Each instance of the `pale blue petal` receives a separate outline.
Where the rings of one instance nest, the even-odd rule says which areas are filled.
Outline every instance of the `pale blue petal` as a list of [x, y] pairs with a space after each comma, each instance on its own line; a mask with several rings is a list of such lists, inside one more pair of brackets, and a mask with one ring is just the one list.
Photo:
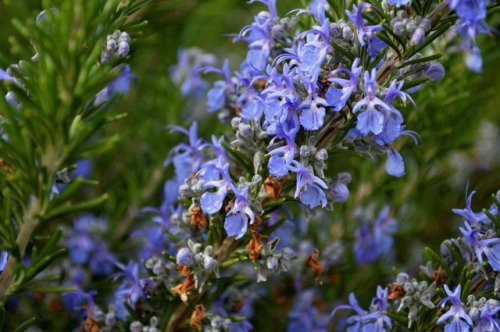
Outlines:
[[235, 214], [228, 214], [226, 217], [224, 227], [228, 236], [236, 236], [236, 241], [242, 237], [246, 234], [248, 225], [247, 224], [247, 218], [245, 214], [241, 213], [237, 213]]
[[217, 191], [212, 193], [210, 192], [205, 192], [201, 197], [200, 201], [203, 212], [210, 214], [212, 214], [216, 213], [221, 209], [223, 202], [224, 199], [226, 195], [226, 191], [223, 187]]
[[400, 177], [404, 175], [405, 173], [405, 169], [403, 159], [399, 153], [395, 150], [394, 149], [390, 149], [389, 151], [388, 149], [388, 158], [385, 167], [386, 172], [391, 175], [396, 177]]
[[367, 135], [371, 132], [376, 135], [381, 133], [383, 129], [384, 117], [382, 113], [373, 108], [369, 108], [359, 115], [357, 120], [357, 124], [356, 128], [362, 133], [360, 134]]

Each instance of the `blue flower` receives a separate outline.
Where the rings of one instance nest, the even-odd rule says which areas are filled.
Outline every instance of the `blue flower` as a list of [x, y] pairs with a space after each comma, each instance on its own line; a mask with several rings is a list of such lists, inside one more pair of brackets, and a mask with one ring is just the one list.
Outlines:
[[469, 69], [477, 73], [481, 72], [482, 68], [482, 58], [479, 49], [476, 44], [475, 36], [480, 33], [489, 33], [489, 29], [483, 20], [486, 15], [486, 7], [488, 3], [488, 0], [452, 0], [450, 3], [450, 8], [456, 10], [457, 14], [459, 17], [455, 24], [455, 30], [464, 37], [462, 44], [462, 48], [466, 53], [466, 64]]
[[190, 249], [188, 248], [180, 248], [176, 256], [177, 265], [178, 264], [184, 266], [190, 267], [194, 265], [195, 261], [192, 253]]
[[375, 32], [383, 30], [382, 25], [365, 26], [362, 14], [363, 9], [367, 8], [371, 8], [371, 5], [367, 3], [363, 3], [358, 6], [354, 5], [352, 12], [346, 11], [347, 16], [352, 20], [356, 27], [359, 44], [363, 46], [367, 45], [368, 54], [372, 57], [376, 57], [379, 53], [385, 46], [385, 43], [377, 37], [376, 38]]
[[360, 228], [358, 230], [358, 234], [354, 246], [354, 252], [357, 262], [361, 264], [370, 263], [374, 261], [379, 257], [384, 256], [388, 256], [391, 252], [393, 241], [393, 236], [397, 230], [397, 221], [389, 216], [389, 206], [384, 206], [378, 215], [376, 220], [372, 224], [368, 221], [364, 221]]
[[207, 96], [207, 102], [206, 104], [208, 112], [213, 112], [218, 110], [224, 107], [226, 100], [226, 93], [228, 93], [234, 89], [233, 86], [231, 75], [229, 67], [229, 61], [226, 59], [221, 70], [214, 68], [210, 67], [205, 69], [205, 72], [214, 72], [224, 76], [224, 80], [221, 80], [214, 82], [213, 87], [208, 91]]
[[[283, 130], [283, 126], [278, 124], [276, 136], [269, 143], [270, 147], [277, 139], [284, 139], [286, 145], [279, 147], [274, 149], [269, 152], [270, 157], [268, 164], [270, 174], [276, 177], [281, 177], [287, 174], [289, 170], [289, 165], [292, 163], [295, 153], [297, 150], [294, 140], [295, 136], [291, 137], [286, 134]], [[295, 115], [294, 119], [298, 124], [298, 120]]]
[[195, 173], [198, 171], [203, 159], [202, 150], [209, 145], [197, 136], [197, 123], [195, 120], [188, 131], [180, 126], [169, 126], [170, 130], [176, 132], [180, 132], [189, 137], [189, 144], [181, 143], [171, 150], [164, 164], [165, 167], [172, 163], [173, 163], [175, 167], [176, 179], [179, 183], [183, 183], [190, 175]]
[[243, 40], [249, 43], [249, 50], [246, 58], [241, 67], [244, 72], [248, 74], [260, 74], [266, 67], [271, 50], [276, 43], [271, 35], [271, 30], [277, 20], [272, 19], [277, 16], [275, 5], [275, 1], [261, 1], [267, 4], [269, 8], [269, 12], [260, 12], [255, 18], [254, 22], [250, 25], [244, 27], [234, 41]]
[[245, 186], [242, 188], [238, 188], [233, 185], [232, 188], [236, 196], [234, 200], [232, 208], [228, 212], [225, 219], [224, 227], [228, 236], [236, 236], [235, 239], [238, 240], [246, 234], [248, 227], [248, 221], [252, 224], [255, 220], [255, 215], [251, 208], [248, 199], [248, 191], [249, 187]]
[[329, 192], [331, 199], [335, 202], [340, 203], [345, 202], [349, 199], [350, 193], [347, 186], [351, 181], [351, 176], [348, 172], [343, 172], [338, 174], [334, 182], [330, 187], [331, 188]]
[[324, 191], [328, 186], [325, 182], [316, 176], [307, 168], [297, 161], [293, 160], [291, 164], [288, 167], [291, 171], [295, 172], [297, 177], [296, 184], [296, 189], [294, 195], [295, 198], [299, 198], [301, 202], [311, 208], [315, 208], [321, 204], [322, 207], [325, 207], [327, 203], [326, 195]]
[[305, 290], [296, 295], [292, 309], [288, 315], [290, 321], [287, 327], [287, 332], [306, 331], [316, 332], [325, 331], [328, 321], [328, 317], [320, 312], [318, 308], [314, 306], [315, 295], [313, 290]]
[[7, 72], [0, 68], [0, 81], [8, 81], [15, 82], [15, 78], [9, 75]]
[[340, 73], [344, 73], [348, 75], [349, 79], [344, 79], [336, 77], [330, 78], [327, 80], [341, 86], [341, 90], [332, 85], [328, 89], [325, 95], [325, 98], [329, 106], [333, 107], [333, 110], [337, 112], [343, 109], [347, 101], [351, 95], [357, 88], [359, 78], [362, 68], [359, 64], [359, 58], [356, 58], [353, 62], [351, 70], [344, 68], [340, 68], [333, 71], [328, 75], [331, 76], [336, 75]]
[[404, 163], [403, 159], [399, 152], [392, 148], [391, 148], [387, 150], [388, 158], [385, 167], [386, 172], [390, 175], [394, 176], [399, 177], [403, 176], [405, 174], [405, 170]]
[[141, 279], [139, 277], [139, 266], [137, 263], [129, 262], [127, 266], [126, 266], [116, 261], [115, 265], [123, 271], [112, 275], [113, 280], [122, 277], [126, 278], [115, 293], [115, 303], [116, 313], [119, 318], [124, 319], [128, 313], [123, 303], [125, 300], [134, 309], [139, 299], [142, 298], [146, 299], [147, 295], [151, 293], [155, 286], [155, 284], [153, 280], [149, 278]]
[[349, 317], [346, 322], [349, 326], [347, 331], [351, 332], [358, 331], [362, 331], [362, 322], [367, 314], [367, 312], [361, 308], [356, 298], [354, 293], [351, 292], [349, 295], [349, 305], [340, 305], [335, 308], [332, 312], [331, 317], [333, 317], [338, 310], [348, 309], [349, 310], [355, 310], [356, 314]]
[[484, 19], [486, 16], [486, 8], [489, 2], [488, 0], [450, 0], [449, 3], [450, 8], [456, 11], [459, 17], [468, 21], [478, 21]]
[[184, 50], [186, 49], [181, 48], [178, 51], [178, 63], [168, 69], [174, 83], [181, 85], [181, 92], [182, 96], [187, 97], [200, 98], [206, 90], [208, 86], [205, 80], [201, 76], [201, 70], [208, 66], [214, 66], [216, 61], [215, 56], [211, 54], [205, 53], [201, 50], [195, 47]]
[[95, 275], [106, 276], [110, 275], [114, 271], [114, 266], [115, 256], [110, 252], [106, 244], [102, 243], [97, 243], [93, 249], [92, 257], [89, 261], [89, 266]]
[[[202, 194], [200, 202], [202, 208], [205, 213], [212, 214], [217, 213], [221, 208], [228, 191], [231, 189], [232, 183], [229, 173], [229, 164], [223, 156], [219, 156], [214, 164], [208, 162], [203, 165], [197, 175], [202, 177], [207, 181], [204, 185], [204, 189], [217, 188], [216, 192], [211, 192], [207, 191]], [[207, 178], [208, 173], [214, 178]]]
[[385, 315], [388, 305], [388, 288], [382, 288], [381, 286], [377, 286], [377, 291], [376, 295], [372, 300], [370, 307], [371, 311], [370, 314], [366, 315], [364, 318], [365, 321], [370, 321], [374, 319], [376, 321], [368, 323], [364, 326], [363, 331], [381, 331], [379, 332], [385, 331], [385, 328], [392, 328], [392, 322], [390, 318]]
[[[467, 197], [468, 187], [467, 183], [466, 192], [466, 196], [467, 196], [465, 209], [452, 209], [452, 212], [463, 217], [469, 224], [475, 227], [481, 224], [489, 224], [491, 221], [487, 215], [482, 211], [477, 213], [471, 210], [471, 204], [472, 198], [476, 191], [477, 190], [473, 190]], [[489, 212], [494, 215], [498, 214], [498, 207], [494, 204], [490, 207]]]
[[464, 222], [465, 228], [459, 227], [460, 230], [464, 236], [463, 238], [465, 243], [466, 243], [474, 250], [478, 260], [483, 265], [483, 259], [482, 255], [483, 253], [486, 257], [493, 270], [500, 271], [500, 238], [494, 238], [484, 239], [481, 231], [473, 229], [468, 222]]
[[85, 312], [92, 313], [96, 307], [93, 297], [97, 295], [97, 291], [93, 290], [86, 292], [79, 288], [73, 291], [65, 292], [62, 295], [62, 302], [66, 308], [74, 309], [85, 306], [82, 304], [86, 301], [85, 308], [86, 306]]
[[500, 306], [496, 300], [490, 300], [495, 302], [491, 304], [491, 306], [489, 302], [485, 303], [480, 316], [472, 332], [500, 331], [500, 322], [497, 314], [500, 310]]
[[445, 284], [444, 288], [448, 296], [441, 300], [442, 307], [445, 307], [446, 302], [450, 301], [452, 305], [447, 312], [442, 315], [437, 321], [436, 324], [441, 324], [451, 318], [451, 320], [445, 326], [445, 332], [456, 332], [469, 331], [470, 327], [469, 326], [473, 325], [472, 319], [470, 317], [467, 313], [460, 299], [461, 287], [460, 283], [453, 292], [449, 289], [447, 284]]
[[[117, 94], [125, 94], [129, 90], [131, 82], [137, 78], [132, 73], [129, 65], [125, 65], [121, 70], [120, 74], [112, 81], [97, 94], [94, 101], [94, 106], [96, 106], [111, 99]], [[117, 68], [113, 68], [112, 71], [118, 70]]]
[[363, 310], [360, 306], [354, 294], [350, 292], [349, 299], [350, 305], [341, 305], [336, 307], [332, 313], [331, 318], [339, 310], [346, 309], [353, 310], [357, 313], [349, 317], [346, 321], [348, 326], [346, 330], [349, 332], [381, 332], [386, 331], [385, 327], [392, 328], [392, 322], [390, 318], [383, 313], [387, 310], [388, 300], [388, 288], [382, 289], [379, 285], [377, 288], [377, 296], [373, 298], [370, 308], [370, 312]]
[[423, 72], [426, 77], [428, 77], [431, 82], [435, 82], [440, 80], [444, 77], [445, 73], [445, 70], [441, 63], [435, 61], [431, 61], [424, 67], [424, 71]]
[[384, 128], [384, 112], [390, 112], [392, 108], [376, 96], [376, 69], [373, 69], [370, 74], [367, 70], [364, 74], [365, 97], [354, 105], [353, 109], [353, 113], [356, 113], [362, 109], [364, 110], [358, 117], [356, 127], [362, 135], [368, 135], [370, 132], [376, 135], [381, 133]]
[[307, 88], [308, 94], [306, 99], [300, 105], [301, 113], [299, 119], [301, 125], [307, 130], [316, 130], [322, 127], [324, 123], [325, 112], [325, 108], [323, 107], [327, 105], [326, 100], [317, 96], [314, 90], [315, 84], [307, 83]]

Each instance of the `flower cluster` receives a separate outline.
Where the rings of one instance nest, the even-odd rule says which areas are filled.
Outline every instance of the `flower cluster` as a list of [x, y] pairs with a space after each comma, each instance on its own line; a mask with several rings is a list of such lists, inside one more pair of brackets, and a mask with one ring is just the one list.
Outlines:
[[74, 221], [73, 226], [66, 234], [67, 238], [66, 243], [72, 263], [81, 266], [88, 265], [94, 274], [106, 276], [111, 274], [114, 269], [114, 256], [110, 251], [103, 237], [107, 232], [107, 224], [105, 220], [88, 215], [82, 215]]
[[482, 59], [481, 54], [476, 42], [476, 35], [482, 33], [489, 33], [489, 28], [484, 21], [487, 10], [487, 6], [490, 1], [486, 0], [468, 1], [470, 0], [451, 0], [449, 3], [450, 8], [456, 11], [456, 13], [459, 18], [455, 24], [455, 28], [458, 33], [463, 36], [462, 47], [466, 54], [466, 64], [469, 69], [475, 72], [482, 72]]
[[[221, 69], [216, 67], [214, 57], [195, 48], [178, 51], [179, 64], [170, 69], [173, 81], [180, 85], [182, 95], [198, 98], [208, 85], [201, 74], [210, 73], [220, 76], [207, 91], [206, 111], [219, 113], [219, 119], [233, 130], [221, 137], [213, 135], [210, 142], [198, 137], [198, 123], [194, 122], [188, 130], [177, 126], [169, 126], [170, 132], [184, 134], [189, 140], [174, 147], [165, 160], [165, 167], [173, 166], [175, 176], [166, 182], [164, 201], [160, 208], [145, 208], [143, 212], [155, 212], [151, 220], [159, 225], [155, 228], [168, 238], [146, 234], [153, 244], [146, 259], [161, 262], [157, 257], [160, 252], [174, 259], [178, 273], [153, 273], [155, 281], [141, 291], [143, 296], [157, 292], [166, 284], [171, 296], [179, 296], [183, 302], [198, 301], [217, 292], [216, 279], [230, 278], [240, 267], [247, 277], [253, 275], [242, 267], [249, 259], [257, 271], [257, 281], [266, 281], [270, 273], [288, 272], [288, 261], [297, 257], [287, 245], [290, 235], [278, 229], [286, 223], [284, 202], [297, 203], [309, 218], [317, 210], [348, 200], [351, 175], [345, 171], [332, 176], [326, 172], [331, 152], [350, 150], [363, 155], [386, 154], [385, 170], [389, 175], [400, 177], [405, 174], [404, 162], [394, 143], [403, 135], [417, 141], [418, 134], [405, 128], [405, 108], [414, 102], [411, 96], [426, 80], [436, 82], [445, 75], [441, 64], [414, 51], [429, 36], [435, 37], [443, 33], [432, 19], [447, 12], [445, 7], [416, 13], [408, 8], [398, 10], [363, 2], [337, 14], [336, 22], [327, 14], [334, 9], [324, 0], [312, 1], [309, 8], [295, 10], [284, 18], [279, 18], [274, 0], [261, 0], [267, 7], [233, 38], [248, 44], [247, 56], [235, 72], [231, 72], [229, 60], [225, 60]], [[349, 305], [341, 308], [355, 310], [357, 314], [346, 322], [351, 330], [376, 328], [383, 330], [392, 327], [394, 322], [385, 312], [396, 303], [400, 311], [409, 310], [409, 325], [415, 324], [416, 311], [434, 306], [431, 301], [435, 292], [435, 284], [400, 280], [393, 284], [406, 292], [399, 300], [388, 287], [379, 289], [368, 310], [362, 309], [352, 294]], [[373, 222], [363, 221], [353, 250], [358, 263], [365, 264], [390, 253], [397, 227], [386, 206]], [[200, 329], [204, 320], [208, 329], [229, 329], [228, 313], [217, 309], [215, 305], [205, 307], [198, 304], [191, 318], [191, 325]], [[483, 231], [468, 235], [468, 246], [490, 258], [495, 254], [496, 242], [486, 242]], [[318, 250], [308, 249], [307, 267], [314, 271], [316, 283], [326, 266], [318, 258]], [[397, 7], [408, 5], [408, 1], [391, 1]], [[281, 235], [286, 243], [279, 251], [276, 247], [280, 239]], [[139, 301], [128, 301], [133, 310]], [[300, 22], [313, 22], [305, 27]], [[390, 26], [383, 23], [389, 17]]]
[[130, 37], [127, 32], [123, 32], [116, 30], [113, 34], [107, 35], [106, 40], [105, 46], [101, 54], [101, 63], [105, 63], [109, 61], [114, 55], [120, 58], [123, 58], [127, 56], [130, 50], [130, 46], [129, 45], [130, 41]]
[[[475, 190], [467, 197], [466, 209], [453, 209], [454, 212], [465, 219], [465, 227], [459, 227], [463, 237], [456, 239], [447, 240], [443, 243], [440, 256], [428, 248], [423, 251], [430, 254], [431, 260], [421, 268], [424, 279], [419, 281], [405, 273], [399, 273], [394, 281], [383, 290], [379, 285], [376, 296], [373, 300], [369, 312], [360, 307], [352, 293], [349, 298], [350, 305], [340, 305], [332, 313], [332, 317], [339, 309], [350, 309], [356, 311], [356, 315], [347, 318], [346, 323], [351, 331], [368, 330], [368, 326], [377, 325], [378, 330], [383, 331], [391, 327], [395, 319], [399, 324], [405, 322], [408, 328], [419, 330], [444, 325], [444, 331], [500, 331], [500, 321], [498, 317], [500, 288], [499, 258], [500, 254], [500, 240], [497, 236], [500, 223], [500, 190], [494, 198], [495, 202], [487, 211], [476, 213], [471, 210], [471, 200]], [[384, 308], [378, 313], [379, 308]], [[373, 309], [374, 304], [378, 305]]]

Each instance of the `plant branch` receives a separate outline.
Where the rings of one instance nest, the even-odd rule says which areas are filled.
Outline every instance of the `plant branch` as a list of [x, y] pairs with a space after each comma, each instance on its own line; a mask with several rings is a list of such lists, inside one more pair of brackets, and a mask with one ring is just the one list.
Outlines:
[[[30, 206], [29, 210], [26, 213], [25, 221], [22, 225], [18, 235], [16, 241], [20, 256], [23, 257], [28, 244], [31, 239], [34, 232], [39, 223], [38, 214], [40, 210], [41, 206], [39, 198], [35, 198]], [[10, 255], [7, 263], [3, 271], [0, 276], [0, 304], [4, 303], [7, 297], [11, 292], [10, 288], [14, 275], [14, 271], [17, 261], [14, 256]]]

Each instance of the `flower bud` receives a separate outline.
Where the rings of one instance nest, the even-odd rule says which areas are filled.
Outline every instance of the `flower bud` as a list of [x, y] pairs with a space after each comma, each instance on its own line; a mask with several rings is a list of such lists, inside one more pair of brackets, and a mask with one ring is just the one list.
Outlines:
[[332, 200], [337, 203], [341, 203], [345, 202], [349, 199], [350, 195], [350, 193], [347, 187], [344, 183], [340, 182], [336, 182], [332, 187], [330, 192], [332, 196]]
[[279, 39], [285, 37], [286, 34], [283, 26], [278, 24], [279, 25], [274, 25], [271, 29], [271, 34], [274, 39]]
[[351, 182], [352, 178], [350, 174], [351, 173], [346, 172], [342, 172], [337, 175], [337, 181], [341, 182], [345, 184], [349, 184]]
[[218, 265], [216, 260], [211, 257], [205, 256], [204, 259], [204, 266], [205, 270], [210, 271], [214, 271], [217, 269], [217, 265]]
[[268, 258], [266, 262], [267, 262], [267, 267], [268, 269], [273, 271], [277, 271], [279, 266], [279, 263], [277, 258], [273, 256], [272, 256]]
[[232, 128], [236, 130], [238, 129], [240, 124], [242, 123], [242, 119], [239, 117], [235, 117], [231, 119], [231, 126], [234, 127]]
[[476, 45], [471, 51], [467, 53], [466, 58], [466, 66], [472, 71], [476, 73], [480, 73], [482, 70], [482, 58], [478, 47]]
[[239, 127], [239, 131], [241, 135], [242, 136], [246, 138], [250, 138], [253, 134], [253, 130], [251, 126], [247, 124], [243, 123], [240, 123]]
[[153, 266], [152, 271], [155, 275], [160, 275], [164, 273], [165, 271], [164, 267], [163, 266], [160, 261], [158, 263]]
[[117, 48], [118, 46], [115, 40], [113, 39], [108, 39], [106, 43], [106, 50], [110, 52], [114, 52]]
[[132, 322], [129, 328], [130, 330], [130, 332], [142, 332], [143, 328], [143, 326], [139, 321], [135, 321], [133, 322]]
[[9, 91], [5, 96], [6, 101], [14, 107], [18, 109], [21, 107], [21, 103], [16, 99], [14, 93], [11, 91]]
[[405, 35], [406, 33], [406, 29], [404, 24], [400, 20], [393, 25], [393, 30], [396, 35], [401, 36]]
[[121, 32], [120, 30], [115, 30], [111, 36], [111, 38], [116, 39], [114, 40], [118, 40], [119, 36], [120, 38]]
[[423, 28], [418, 27], [413, 34], [411, 39], [410, 43], [416, 46], [420, 45], [422, 41], [422, 40], [425, 36], [425, 32]]
[[433, 61], [428, 64], [424, 69], [424, 75], [429, 78], [429, 80], [433, 82], [441, 80], [444, 76], [445, 74], [445, 70], [443, 66], [438, 62]]
[[128, 43], [124, 41], [120, 41], [118, 44], [118, 48], [117, 53], [119, 57], [124, 57], [128, 54], [130, 49], [129, 50], [129, 45]]
[[427, 290], [428, 286], [427, 282], [424, 280], [425, 281], [421, 281], [418, 285], [418, 290], [421, 292], [425, 292], [423, 291]]
[[406, 25], [405, 27], [407, 32], [409, 33], [407, 34], [413, 34], [415, 32], [416, 28], [416, 26], [414, 22], [413, 21], [409, 21]]
[[218, 316], [216, 316], [212, 318], [211, 323], [211, 327], [214, 329], [219, 330], [222, 324], [222, 318]]
[[476, 307], [472, 307], [469, 311], [469, 315], [474, 321], [478, 319], [476, 318], [479, 318], [480, 314], [479, 309]]
[[108, 51], [103, 51], [101, 54], [101, 63], [105, 63], [105, 62], [109, 61], [109, 60], [111, 57], [111, 53]]
[[307, 158], [309, 157], [311, 152], [309, 147], [305, 145], [302, 145], [300, 148], [299, 153], [301, 158]]
[[176, 258], [178, 264], [184, 266], [190, 267], [193, 266], [194, 262], [194, 258], [189, 248], [181, 248], [178, 252]]
[[398, 18], [403, 19], [408, 18], [408, 14], [407, 14], [406, 10], [399, 10], [396, 15]]
[[284, 250], [283, 248], [282, 256], [284, 260], [291, 260], [295, 255], [294, 251], [291, 248], [287, 247]]
[[421, 27], [426, 32], [428, 32], [429, 31], [431, 27], [431, 23], [429, 19], [425, 18], [420, 22], [419, 27]]
[[350, 41], [352, 41], [354, 39], [354, 35], [352, 29], [348, 26], [347, 25], [342, 28], [342, 36], [345, 40]]
[[130, 41], [130, 37], [128, 33], [126, 32], [122, 32], [119, 37], [118, 40], [118, 42], [125, 41], [123, 42], [129, 43]]
[[155, 327], [158, 326], [158, 318], [156, 316], [152, 316], [150, 319], [150, 325], [151, 327]]
[[116, 322], [116, 316], [114, 312], [110, 312], [106, 314], [105, 323], [106, 325], [110, 326], [115, 324]]
[[396, 283], [401, 284], [403, 284], [409, 281], [407, 280], [410, 280], [410, 276], [407, 275], [409, 274], [402, 272], [400, 272], [396, 277]]
[[342, 30], [338, 23], [331, 23], [329, 27], [329, 30], [330, 34], [333, 38], [340, 37], [342, 34]]
[[499, 302], [498, 300], [494, 299], [488, 299], [485, 305], [487, 305], [488, 306], [490, 310], [492, 310], [498, 307], [500, 303]]
[[411, 282], [406, 282], [403, 287], [406, 292], [409, 293], [413, 293], [415, 290]]
[[328, 159], [328, 154], [326, 150], [327, 149], [321, 149], [315, 154], [315, 158], [318, 160], [319, 160], [323, 161]]

